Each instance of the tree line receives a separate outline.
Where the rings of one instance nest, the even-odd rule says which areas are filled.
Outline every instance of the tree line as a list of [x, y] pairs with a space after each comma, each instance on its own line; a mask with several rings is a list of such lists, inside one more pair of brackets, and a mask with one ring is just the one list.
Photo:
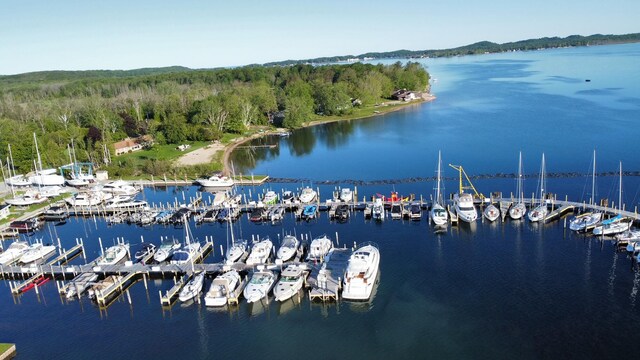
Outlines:
[[32, 169], [35, 152], [32, 137], [34, 131], [37, 135], [41, 154], [45, 163], [59, 165], [68, 162], [67, 145], [73, 140], [78, 160], [91, 161], [98, 165], [104, 162], [103, 149], [124, 138], [151, 134], [157, 144], [178, 144], [188, 141], [209, 141], [221, 139], [225, 133], [242, 134], [252, 126], [269, 125], [269, 119], [277, 112], [284, 114], [284, 126], [293, 129], [317, 117], [348, 114], [356, 107], [375, 104], [390, 96], [395, 89], [403, 88], [422, 91], [428, 86], [429, 75], [419, 63], [397, 63], [390, 65], [353, 64], [316, 66], [306, 65], [264, 67], [252, 66], [228, 69], [194, 70], [178, 68], [141, 69], [132, 71], [42, 72], [0, 77], [0, 158], [4, 162], [7, 156], [7, 145], [11, 143], [16, 170], [23, 173]]

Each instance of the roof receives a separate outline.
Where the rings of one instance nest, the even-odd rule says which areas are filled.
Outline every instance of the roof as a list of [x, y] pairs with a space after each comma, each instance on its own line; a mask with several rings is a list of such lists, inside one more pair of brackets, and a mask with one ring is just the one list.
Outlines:
[[143, 135], [143, 136], [135, 138], [127, 138], [121, 141], [114, 143], [114, 147], [117, 151], [117, 149], [122, 149], [132, 147], [138, 144], [144, 143], [145, 142], [149, 142], [153, 141], [153, 138], [149, 135]]

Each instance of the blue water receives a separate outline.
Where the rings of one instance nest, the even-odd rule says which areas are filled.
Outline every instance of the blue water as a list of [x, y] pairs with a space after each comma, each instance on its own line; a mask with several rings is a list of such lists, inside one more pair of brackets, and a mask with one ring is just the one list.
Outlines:
[[[129, 289], [131, 305], [125, 295], [103, 312], [88, 300], [63, 302], [51, 281], [42, 288], [39, 296], [32, 291], [13, 299], [6, 281], [0, 281], [0, 342], [17, 342], [20, 359], [192, 358], [196, 359], [351, 358], [358, 359], [421, 358], [486, 359], [627, 358], [640, 351], [640, 307], [638, 300], [640, 274], [625, 253], [615, 253], [611, 244], [568, 232], [561, 221], [543, 225], [508, 221], [503, 224], [476, 223], [435, 234], [424, 219], [420, 222], [386, 221], [383, 225], [364, 220], [358, 212], [345, 224], [330, 222], [324, 213], [316, 222], [295, 222], [289, 215], [281, 225], [253, 225], [244, 216], [233, 228], [245, 238], [268, 235], [277, 242], [285, 231], [314, 236], [325, 233], [345, 244], [367, 241], [378, 242], [381, 251], [380, 282], [372, 301], [365, 303], [312, 304], [307, 299], [252, 307], [243, 302], [233, 311], [215, 311], [198, 304], [177, 304], [170, 310], [161, 309], [158, 292], [170, 288], [172, 280], [151, 280], [147, 290], [141, 281]], [[335, 185], [318, 185], [321, 180], [393, 179], [433, 176], [439, 148], [445, 162], [463, 164], [470, 174], [516, 173], [518, 151], [522, 149], [527, 173], [537, 173], [541, 152], [546, 152], [548, 172], [589, 172], [592, 148], [597, 147], [599, 171], [615, 171], [621, 159], [626, 170], [640, 170], [635, 150], [638, 128], [632, 125], [638, 114], [638, 45], [611, 46], [430, 60], [424, 60], [433, 75], [437, 101], [376, 118], [332, 124], [296, 131], [289, 139], [277, 139], [280, 148], [236, 155], [236, 164], [246, 161], [243, 171], [307, 180], [238, 190], [251, 199], [266, 189], [295, 188], [310, 184], [320, 189], [322, 199], [328, 198]], [[182, 238], [182, 230], [171, 227], [107, 226], [103, 219], [71, 219], [65, 226], [47, 226], [34, 236], [51, 242], [58, 238], [66, 249], [82, 237], [89, 261], [99, 255], [98, 237], [106, 247], [120, 237], [133, 244], [143, 240], [158, 243], [161, 235]], [[434, 183], [427, 181], [358, 186], [358, 198], [393, 191], [429, 198]], [[548, 190], [563, 198], [586, 200], [591, 184], [587, 176], [549, 179]], [[226, 225], [191, 226], [196, 238], [213, 237], [215, 253], [205, 261], [218, 262], [229, 235]], [[145, 189], [144, 198], [155, 203], [183, 202], [196, 194], [197, 188]], [[509, 178], [474, 181], [479, 191], [515, 192], [515, 180]], [[617, 176], [598, 177], [597, 196], [618, 200]], [[625, 176], [623, 190], [627, 209], [638, 204], [638, 178]], [[536, 177], [525, 180], [525, 194], [535, 192]], [[456, 181], [445, 182], [447, 192], [456, 191]], [[446, 177], [457, 175], [448, 167]]]

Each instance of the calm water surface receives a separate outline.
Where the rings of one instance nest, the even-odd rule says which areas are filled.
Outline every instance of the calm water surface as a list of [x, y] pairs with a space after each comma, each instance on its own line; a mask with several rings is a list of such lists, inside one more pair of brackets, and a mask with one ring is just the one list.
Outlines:
[[[324, 214], [317, 221], [297, 223], [288, 216], [281, 225], [254, 225], [244, 218], [233, 228], [244, 237], [268, 235], [277, 242], [285, 231], [313, 236], [338, 233], [340, 244], [374, 240], [381, 248], [381, 279], [374, 298], [368, 303], [312, 304], [306, 299], [255, 307], [243, 303], [233, 311], [214, 311], [197, 304], [177, 304], [169, 311], [160, 308], [158, 291], [170, 288], [172, 281], [150, 281], [148, 291], [141, 282], [130, 288], [131, 305], [124, 296], [103, 312], [88, 300], [63, 302], [52, 283], [46, 284], [38, 297], [33, 291], [14, 299], [6, 282], [0, 282], [0, 341], [17, 342], [21, 359], [212, 358], [453, 358], [458, 359], [621, 358], [636, 355], [640, 349], [640, 311], [637, 297], [640, 278], [627, 254], [614, 252], [612, 245], [568, 232], [561, 221], [543, 225], [508, 221], [503, 224], [478, 223], [435, 234], [424, 219], [420, 222], [389, 221], [379, 224], [364, 220], [359, 212], [346, 224], [331, 223]], [[236, 169], [307, 181], [238, 189], [245, 194], [311, 185], [318, 186], [324, 199], [334, 187], [318, 185], [319, 180], [360, 179], [372, 180], [433, 176], [439, 148], [445, 161], [464, 165], [470, 174], [516, 172], [518, 151], [523, 150], [526, 173], [538, 172], [541, 152], [546, 152], [548, 172], [588, 172], [593, 148], [598, 148], [600, 171], [615, 171], [620, 159], [627, 170], [640, 170], [636, 153], [638, 98], [640, 45], [621, 45], [424, 61], [435, 79], [437, 101], [373, 119], [337, 123], [296, 131], [290, 138], [278, 139], [279, 148], [235, 153]], [[107, 245], [122, 237], [133, 244], [143, 239], [158, 243], [160, 236], [182, 237], [182, 230], [166, 227], [107, 226], [102, 219], [73, 219], [63, 226], [48, 226], [34, 236], [48, 241], [59, 236], [64, 247], [70, 247], [80, 236], [85, 241], [89, 261], [99, 255], [98, 237]], [[591, 181], [585, 177], [549, 179], [548, 191], [577, 200], [585, 197]], [[394, 191], [430, 196], [433, 182], [417, 182], [358, 187], [359, 197]], [[226, 246], [229, 232], [225, 225], [192, 226], [195, 237], [214, 236], [215, 252], [206, 262], [220, 261], [220, 245]], [[146, 189], [144, 197], [151, 202], [177, 202], [194, 195], [196, 188], [170, 188], [166, 190]], [[516, 190], [513, 178], [475, 181], [482, 192]], [[598, 197], [618, 198], [617, 177], [598, 178]], [[623, 189], [627, 209], [638, 204], [638, 179], [626, 176]], [[536, 179], [525, 181], [525, 193], [535, 192]], [[456, 190], [454, 180], [445, 183], [448, 192]], [[455, 176], [451, 168], [445, 175]]]

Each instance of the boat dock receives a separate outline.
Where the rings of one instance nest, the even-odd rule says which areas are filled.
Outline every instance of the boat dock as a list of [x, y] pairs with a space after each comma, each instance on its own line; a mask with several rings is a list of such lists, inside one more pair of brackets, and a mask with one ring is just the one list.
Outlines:
[[335, 301], [339, 300], [339, 292], [341, 288], [341, 283], [342, 277], [347, 267], [352, 250], [348, 248], [334, 248], [322, 264], [315, 264], [311, 266], [311, 272], [307, 280], [307, 286], [310, 287], [309, 294], [310, 300], [331, 301]]

